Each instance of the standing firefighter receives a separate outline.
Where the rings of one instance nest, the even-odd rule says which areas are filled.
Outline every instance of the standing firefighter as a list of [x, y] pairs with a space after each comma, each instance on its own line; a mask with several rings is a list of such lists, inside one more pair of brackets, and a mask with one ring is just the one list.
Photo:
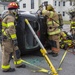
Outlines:
[[58, 18], [58, 14], [55, 12], [53, 7], [49, 4], [49, 5], [46, 6], [46, 10], [43, 10], [42, 13], [44, 16], [47, 16], [47, 31], [49, 40], [49, 44], [51, 48], [52, 52], [49, 54], [52, 54], [53, 57], [59, 56], [58, 55], [60, 49], [59, 42], [60, 37], [59, 33], [60, 35], [59, 23]]
[[2, 67], [3, 72], [14, 72], [15, 70], [13, 67], [12, 69], [10, 65], [9, 62], [10, 64], [10, 60], [13, 54], [14, 57], [14, 64], [16, 68], [25, 68], [26, 67], [22, 62], [20, 56], [20, 51], [18, 47], [17, 39], [15, 26], [16, 24], [16, 16], [18, 12], [17, 13], [18, 9], [17, 11], [18, 7], [17, 3], [13, 2], [12, 2], [10, 3], [9, 3], [8, 7], [8, 11], [5, 15], [2, 22], [2, 37], [3, 35], [2, 42], [2, 50], [3, 48], [2, 53], [2, 64], [1, 69]]

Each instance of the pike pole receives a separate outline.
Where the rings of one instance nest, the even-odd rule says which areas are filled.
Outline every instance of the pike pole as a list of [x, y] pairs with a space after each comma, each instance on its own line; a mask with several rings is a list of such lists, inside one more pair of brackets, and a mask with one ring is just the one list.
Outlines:
[[28, 20], [29, 19], [25, 19], [25, 21], [27, 24], [33, 35], [41, 48], [40, 51], [44, 57], [50, 68], [51, 72], [50, 74], [53, 75], [58, 75], [57, 70], [55, 68], [47, 55], [47, 51], [46, 50], [39, 39], [35, 32], [31, 26]]

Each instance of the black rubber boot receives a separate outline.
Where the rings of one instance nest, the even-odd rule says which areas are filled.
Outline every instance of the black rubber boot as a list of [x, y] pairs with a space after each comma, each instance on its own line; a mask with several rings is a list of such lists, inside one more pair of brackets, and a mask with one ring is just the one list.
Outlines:
[[3, 70], [3, 72], [14, 72], [15, 70], [15, 68], [10, 68], [7, 70]]
[[16, 66], [16, 68], [26, 68], [26, 66], [27, 65], [23, 64], [19, 66]]
[[55, 53], [51, 51], [48, 51], [48, 55], [49, 54], [51, 55]]
[[47, 53], [53, 56], [53, 57], [57, 57], [58, 55], [58, 53], [51, 52]]
[[53, 53], [52, 55], [53, 57], [57, 57], [58, 55], [58, 53]]

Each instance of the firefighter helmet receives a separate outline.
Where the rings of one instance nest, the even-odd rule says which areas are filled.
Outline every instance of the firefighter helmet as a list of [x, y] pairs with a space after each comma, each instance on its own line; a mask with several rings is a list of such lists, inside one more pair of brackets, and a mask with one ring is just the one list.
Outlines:
[[18, 4], [15, 2], [10, 2], [8, 5], [8, 9], [17, 9], [18, 8]]
[[50, 4], [48, 4], [46, 9], [49, 11], [54, 11], [54, 9], [52, 5]]

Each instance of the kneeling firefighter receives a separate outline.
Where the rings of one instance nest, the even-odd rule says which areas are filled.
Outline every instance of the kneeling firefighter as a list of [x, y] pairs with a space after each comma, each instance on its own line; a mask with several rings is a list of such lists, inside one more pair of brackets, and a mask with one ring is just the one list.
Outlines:
[[16, 35], [16, 31], [15, 26], [16, 28], [15, 24], [16, 26], [16, 16], [18, 13], [18, 7], [17, 3], [13, 2], [12, 2], [8, 4], [8, 11], [3, 18], [2, 23], [2, 37], [3, 35], [2, 42], [2, 63], [1, 67], [3, 72], [14, 72], [15, 70], [15, 68], [11, 68], [10, 64], [10, 60], [13, 54], [14, 58], [14, 64], [16, 68], [25, 68], [26, 67], [25, 63], [24, 65], [20, 57], [20, 51], [18, 47], [17, 36]]
[[[67, 33], [68, 32], [62, 31], [61, 30], [60, 37], [60, 48], [67, 50], [65, 49], [69, 48], [73, 47], [72, 40], [72, 36]], [[66, 48], [66, 47], [67, 47], [68, 48]]]
[[52, 54], [53, 57], [59, 56], [58, 55], [60, 48], [59, 44], [60, 34], [59, 23], [58, 19], [58, 15], [55, 11], [53, 7], [49, 4], [46, 6], [46, 10], [42, 10], [42, 15], [47, 17], [47, 35], [48, 33], [49, 44], [51, 48], [52, 52], [49, 54]]
[[72, 34], [73, 38], [72, 40], [74, 41], [75, 44], [75, 16], [71, 19], [70, 30]]

